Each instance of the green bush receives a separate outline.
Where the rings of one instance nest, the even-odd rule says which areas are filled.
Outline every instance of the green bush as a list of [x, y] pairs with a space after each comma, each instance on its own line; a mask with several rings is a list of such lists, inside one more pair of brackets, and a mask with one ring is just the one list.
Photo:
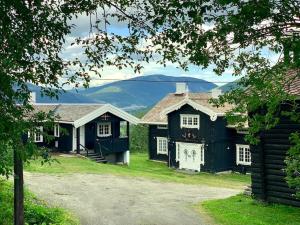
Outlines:
[[130, 128], [130, 151], [134, 153], [147, 153], [148, 151], [148, 127], [141, 125], [132, 125]]
[[[148, 153], [148, 126], [140, 125], [132, 125], [130, 128], [130, 151], [134, 153]], [[141, 118], [146, 114], [149, 109], [142, 109], [144, 110], [140, 110], [132, 112], [132, 114], [139, 118]]]
[[[63, 209], [55, 207], [50, 207], [41, 201], [36, 198], [31, 192], [25, 191], [24, 213], [25, 219], [25, 223], [28, 225], [74, 225], [79, 224], [78, 220], [74, 218], [75, 217], [68, 213]], [[13, 185], [9, 182], [5, 180], [0, 180], [0, 224], [10, 225], [13, 224]]]

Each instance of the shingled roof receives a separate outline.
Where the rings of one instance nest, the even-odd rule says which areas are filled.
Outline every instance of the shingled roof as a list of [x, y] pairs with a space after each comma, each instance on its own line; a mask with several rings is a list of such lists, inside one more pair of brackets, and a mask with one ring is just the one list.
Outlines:
[[232, 105], [226, 104], [222, 107], [215, 107], [208, 101], [212, 98], [210, 93], [188, 93], [179, 95], [173, 93], [168, 95], [155, 105], [142, 119], [142, 123], [147, 124], [167, 124], [167, 114], [174, 109], [176, 111], [176, 105], [181, 108], [180, 103], [184, 104], [190, 102], [194, 103], [195, 105], [199, 105], [218, 116], [224, 116], [226, 112], [232, 109], [233, 107]]
[[290, 70], [287, 74], [285, 83], [286, 82], [287, 83], [284, 87], [285, 91], [287, 91], [289, 94], [297, 96], [300, 96], [300, 69], [296, 70], [295, 68], [294, 70]]
[[113, 114], [131, 123], [135, 124], [139, 123], [139, 119], [120, 109], [109, 104], [35, 104], [33, 106], [35, 112], [41, 111], [47, 113], [53, 112], [54, 116], [57, 117], [57, 122], [64, 123], [68, 123], [73, 124], [76, 128], [108, 112]]

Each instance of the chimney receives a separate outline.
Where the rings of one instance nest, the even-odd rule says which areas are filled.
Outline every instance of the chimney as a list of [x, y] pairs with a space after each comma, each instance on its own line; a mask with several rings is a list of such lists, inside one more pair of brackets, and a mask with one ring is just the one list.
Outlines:
[[36, 102], [36, 92], [30, 92], [30, 99], [29, 100], [30, 104], [35, 104]]
[[174, 93], [178, 95], [185, 94], [187, 91], [187, 84], [185, 83], [176, 83], [176, 93]]
[[211, 95], [213, 99], [215, 99], [219, 98], [220, 95], [222, 95], [222, 90], [218, 88], [214, 88], [213, 90], [212, 88]]

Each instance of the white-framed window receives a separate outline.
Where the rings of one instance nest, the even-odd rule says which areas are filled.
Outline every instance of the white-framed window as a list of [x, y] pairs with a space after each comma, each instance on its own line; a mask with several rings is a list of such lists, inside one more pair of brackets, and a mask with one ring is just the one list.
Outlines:
[[157, 137], [157, 154], [163, 154], [168, 155], [168, 141], [166, 137]]
[[181, 114], [180, 117], [180, 127], [183, 128], [195, 128], [199, 129], [200, 127], [200, 117], [199, 115], [185, 114]]
[[[34, 142], [38, 143], [43, 142], [43, 136], [42, 131], [43, 133], [43, 128], [44, 127], [40, 126], [38, 127], [37, 127], [35, 131], [33, 133], [33, 142]], [[31, 136], [31, 132], [29, 130], [28, 134], [28, 138], [32, 137]]]
[[168, 125], [157, 125], [157, 129], [168, 129]]
[[104, 137], [111, 136], [111, 123], [109, 122], [100, 122], [102, 123], [98, 123], [97, 130], [98, 136], [100, 137]]
[[251, 156], [250, 147], [249, 145], [245, 145], [237, 144], [236, 147], [236, 164], [239, 165], [251, 165]]
[[54, 127], [54, 137], [60, 137], [60, 128], [59, 124], [55, 124]]
[[119, 137], [122, 138], [128, 137], [128, 132], [127, 128], [128, 130], [127, 121], [120, 121], [120, 133]]

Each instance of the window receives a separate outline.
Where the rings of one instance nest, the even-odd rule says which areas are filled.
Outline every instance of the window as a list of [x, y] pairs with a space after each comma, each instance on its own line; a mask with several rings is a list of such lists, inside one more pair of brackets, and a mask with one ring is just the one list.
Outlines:
[[54, 127], [54, 137], [59, 137], [60, 135], [60, 128], [59, 124], [55, 124]]
[[167, 138], [163, 137], [157, 137], [157, 154], [164, 154], [168, 155], [168, 142]]
[[249, 145], [236, 145], [236, 151], [237, 149], [236, 156], [236, 161], [237, 165], [251, 165], [251, 156], [250, 149]]
[[168, 129], [168, 126], [166, 125], [157, 125], [157, 129]]
[[127, 122], [128, 121], [120, 121], [120, 137], [128, 137], [128, 132], [127, 127], [128, 129]]
[[[43, 142], [43, 138], [42, 131], [43, 133], [43, 128], [44, 127], [40, 126], [38, 127], [37, 127], [35, 132], [33, 132], [34, 136], [33, 134], [33, 141], [37, 143], [42, 142]], [[28, 138], [30, 138], [31, 134], [31, 132], [28, 132]]]
[[106, 122], [104, 123], [99, 123], [98, 126], [98, 136], [100, 137], [104, 137], [111, 136], [111, 124], [110, 122]]
[[199, 129], [200, 126], [199, 125], [200, 120], [198, 119], [200, 118], [199, 115], [192, 115], [182, 114], [181, 116], [180, 114], [181, 120], [181, 128], [195, 128]]

